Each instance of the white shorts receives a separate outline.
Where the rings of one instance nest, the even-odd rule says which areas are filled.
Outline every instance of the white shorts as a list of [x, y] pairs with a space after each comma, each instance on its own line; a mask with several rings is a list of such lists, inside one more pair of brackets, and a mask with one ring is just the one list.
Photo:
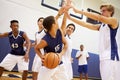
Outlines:
[[101, 61], [100, 62], [100, 71], [102, 80], [120, 80], [120, 76], [119, 78], [120, 74], [119, 75], [120, 72], [120, 68], [119, 70], [120, 66], [120, 61], [107, 60], [103, 60]]
[[0, 64], [1, 67], [5, 68], [5, 69], [10, 71], [14, 68], [17, 63], [18, 66], [18, 70], [19, 72], [23, 72], [24, 70], [28, 70], [28, 66], [29, 62], [25, 62], [24, 57], [25, 56], [20, 56], [9, 54], [7, 54], [7, 55]]
[[60, 65], [54, 69], [47, 69], [46, 67], [42, 66], [40, 69], [40, 71], [38, 75], [38, 79], [36, 80], [69, 80], [68, 77], [67, 73], [66, 75], [66, 71], [64, 65], [65, 64], [62, 64]]
[[39, 72], [39, 70], [42, 65], [42, 63], [40, 57], [36, 54], [34, 58], [33, 64], [32, 67], [32, 71], [35, 72]]

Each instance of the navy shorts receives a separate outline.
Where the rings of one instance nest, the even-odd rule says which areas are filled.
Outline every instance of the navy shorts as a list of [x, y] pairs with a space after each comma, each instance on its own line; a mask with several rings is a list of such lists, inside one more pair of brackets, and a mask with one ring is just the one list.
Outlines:
[[78, 67], [78, 71], [80, 74], [83, 73], [87, 74], [88, 72], [88, 65], [79, 65]]

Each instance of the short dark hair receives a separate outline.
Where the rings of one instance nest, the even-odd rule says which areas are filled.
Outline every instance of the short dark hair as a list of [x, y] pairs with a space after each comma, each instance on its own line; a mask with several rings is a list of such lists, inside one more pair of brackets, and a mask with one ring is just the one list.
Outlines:
[[10, 24], [15, 23], [19, 23], [18, 20], [12, 20], [11, 19]]
[[67, 29], [69, 26], [73, 26], [74, 28], [73, 33], [75, 30], [75, 25], [72, 23], [71, 23], [67, 25]]
[[11, 20], [10, 23], [10, 28], [12, 24], [13, 23], [19, 23], [18, 20]]
[[53, 25], [55, 23], [55, 19], [54, 16], [49, 16], [45, 18], [43, 22], [43, 24], [44, 28], [48, 31], [50, 31], [52, 27], [52, 23]]
[[37, 21], [38, 22], [42, 19], [44, 19], [44, 17], [40, 17]]

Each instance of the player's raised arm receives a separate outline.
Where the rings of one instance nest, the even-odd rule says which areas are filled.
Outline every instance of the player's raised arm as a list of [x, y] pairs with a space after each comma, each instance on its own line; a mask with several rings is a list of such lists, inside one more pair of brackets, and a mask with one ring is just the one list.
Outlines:
[[5, 37], [7, 37], [9, 33], [7, 32], [5, 33], [0, 33], [0, 38]]
[[[101, 11], [101, 15], [99, 14], [88, 12], [87, 11], [83, 11], [79, 10], [72, 6], [73, 7], [73, 11], [80, 14], [84, 15], [92, 19], [97, 20], [103, 23], [111, 25], [111, 26], [114, 30], [118, 24], [117, 19], [111, 16], [113, 16], [113, 15], [112, 10], [114, 13], [114, 8], [113, 11], [111, 6], [111, 10], [102, 8], [105, 6], [102, 6], [100, 7]], [[108, 15], [105, 14], [105, 11], [111, 12], [112, 14]], [[103, 13], [104, 11], [104, 15]]]
[[85, 22], [81, 20], [78, 20], [72, 17], [67, 13], [66, 14], [68, 19], [69, 19], [79, 25], [90, 29], [93, 30], [97, 30], [98, 32], [100, 25], [96, 25]]

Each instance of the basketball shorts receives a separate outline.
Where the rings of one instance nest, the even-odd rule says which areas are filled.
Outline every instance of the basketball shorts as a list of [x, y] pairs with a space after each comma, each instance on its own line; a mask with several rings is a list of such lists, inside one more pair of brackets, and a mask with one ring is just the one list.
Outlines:
[[42, 63], [40, 57], [36, 54], [34, 58], [33, 64], [32, 67], [32, 71], [35, 72], [39, 72], [39, 70], [42, 65]]
[[9, 54], [7, 54], [7, 55], [0, 64], [1, 67], [5, 68], [5, 69], [10, 71], [14, 68], [17, 63], [18, 67], [18, 71], [20, 72], [23, 72], [24, 70], [28, 70], [28, 66], [29, 62], [27, 62], [24, 60], [24, 56], [20, 56]]
[[63, 64], [60, 64], [62, 65], [58, 65], [56, 68], [52, 69], [49, 69], [43, 66], [40, 68], [40, 71], [38, 75], [38, 79], [36, 80], [69, 80], [68, 77], [68, 76], [66, 72], [65, 68]]
[[120, 80], [120, 76], [119, 78], [120, 74], [119, 75], [120, 72], [120, 68], [119, 70], [120, 66], [120, 61], [106, 60], [101, 60], [100, 63], [100, 72], [102, 80]]
[[88, 72], [88, 65], [79, 65], [78, 67], [78, 71], [80, 74], [83, 73], [87, 74]]

